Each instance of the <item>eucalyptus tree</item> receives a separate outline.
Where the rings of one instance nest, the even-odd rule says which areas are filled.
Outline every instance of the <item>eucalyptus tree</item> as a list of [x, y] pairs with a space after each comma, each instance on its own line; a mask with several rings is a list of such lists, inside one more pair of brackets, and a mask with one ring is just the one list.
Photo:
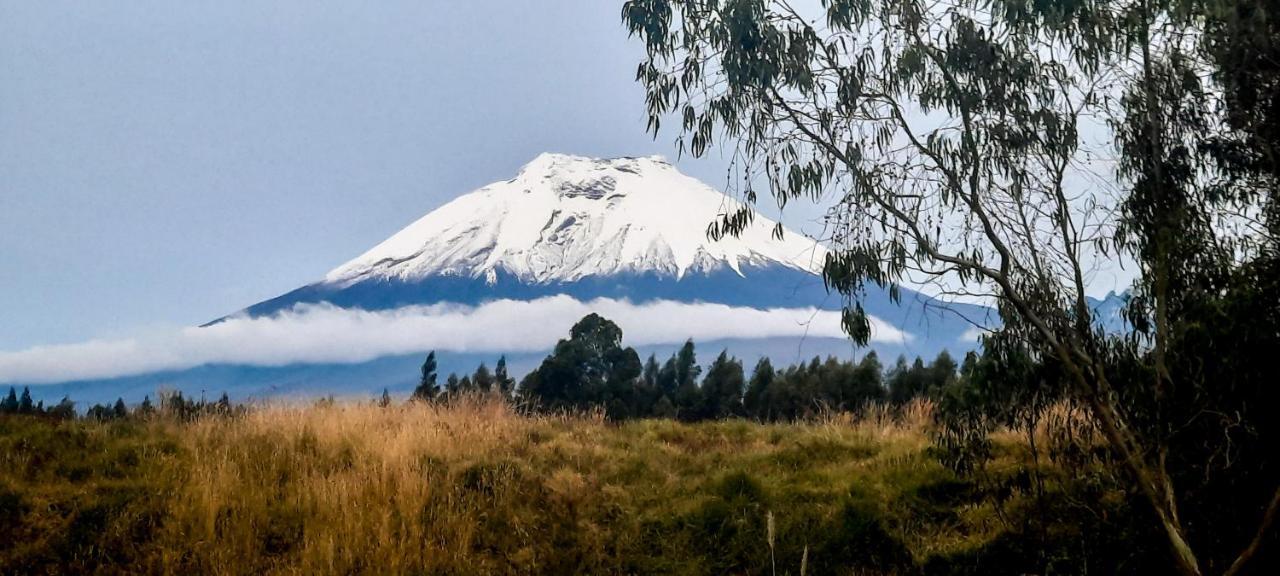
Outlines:
[[[1176, 277], [1197, 259], [1224, 263], [1224, 254], [1197, 251], [1217, 239], [1219, 200], [1201, 168], [1189, 139], [1212, 145], [1204, 129], [1212, 115], [1190, 59], [1200, 18], [1194, 6], [1149, 0], [1048, 2], [972, 0], [824, 0], [820, 6], [795, 6], [787, 0], [628, 0], [622, 19], [647, 50], [635, 76], [645, 87], [650, 129], [656, 137], [663, 122], [678, 124], [677, 149], [699, 157], [719, 144], [731, 155], [744, 205], [708, 225], [712, 238], [737, 234], [751, 223], [761, 188], [781, 206], [800, 199], [828, 203], [824, 280], [845, 298], [844, 328], [859, 344], [869, 341], [871, 325], [860, 301], [869, 283], [885, 288], [897, 299], [902, 282], [933, 282], [943, 293], [994, 296], [1002, 317], [1002, 337], [1014, 339], [1061, 370], [1066, 391], [1088, 408], [1134, 488], [1149, 505], [1182, 573], [1199, 575], [1204, 570], [1189, 541], [1168, 463], [1166, 423], [1146, 433], [1147, 414], [1129, 409], [1134, 387], [1112, 381], [1116, 356], [1151, 358], [1153, 378], [1137, 391], [1154, 395], [1155, 421], [1162, 420], [1162, 392], [1174, 384], [1167, 358]], [[1099, 331], [1085, 295], [1094, 262], [1118, 254], [1141, 262], [1140, 297], [1130, 317], [1150, 340], [1119, 343]], [[1120, 151], [1117, 180], [1093, 177], [1112, 150]]]
[[[1117, 393], [1131, 428], [1145, 449], [1175, 524], [1187, 528], [1200, 571], [1239, 574], [1263, 545], [1280, 509], [1280, 477], [1277, 473], [1269, 389], [1275, 377], [1266, 357], [1280, 344], [1280, 284], [1277, 265], [1275, 139], [1267, 136], [1268, 110], [1242, 112], [1243, 102], [1266, 102], [1274, 80], [1259, 82], [1256, 72], [1275, 66], [1264, 57], [1252, 62], [1225, 60], [1222, 55], [1258, 43], [1257, 29], [1240, 34], [1241, 22], [1267, 4], [1217, 0], [1159, 1], [1132, 2], [1121, 21], [1124, 41], [1117, 46], [1118, 60], [1129, 63], [1119, 106], [1111, 121], [1118, 153], [1118, 177], [1126, 188], [1114, 244], [1132, 255], [1139, 272], [1127, 315], [1136, 329], [1125, 344], [1143, 371], [1119, 382]], [[1274, 31], [1262, 34], [1264, 44], [1280, 40]]]
[[430, 351], [420, 369], [421, 374], [418, 385], [414, 390], [412, 394], [412, 398], [418, 400], [434, 400], [439, 394], [440, 390], [437, 380], [437, 363], [434, 351]]
[[702, 394], [703, 400], [702, 417], [716, 419], [743, 416], [743, 399], [746, 383], [742, 362], [736, 358], [729, 356], [728, 351], [724, 350], [709, 367], [702, 384]]
[[627, 416], [636, 384], [643, 371], [638, 355], [632, 347], [622, 347], [622, 330], [613, 322], [594, 313], [580, 319], [571, 329], [569, 338], [558, 341], [552, 353], [520, 382], [519, 393], [524, 400], [536, 407], [553, 410], [580, 409], [604, 405], [612, 412], [611, 416]]

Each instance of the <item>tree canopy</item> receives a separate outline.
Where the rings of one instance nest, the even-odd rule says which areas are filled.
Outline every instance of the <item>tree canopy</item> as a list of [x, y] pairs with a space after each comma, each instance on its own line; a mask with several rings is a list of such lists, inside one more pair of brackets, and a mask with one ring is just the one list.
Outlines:
[[[895, 298], [902, 283], [930, 282], [944, 294], [991, 296], [1001, 312], [1000, 328], [985, 344], [1019, 352], [1028, 366], [1046, 366], [1059, 376], [1045, 381], [1054, 394], [1085, 406], [1133, 488], [1147, 503], [1181, 573], [1238, 572], [1254, 557], [1280, 507], [1280, 481], [1263, 454], [1225, 466], [1220, 455], [1268, 441], [1242, 429], [1240, 421], [1205, 414], [1248, 414], [1264, 386], [1251, 369], [1221, 374], [1239, 382], [1223, 395], [1194, 363], [1214, 362], [1188, 346], [1262, 348], [1275, 340], [1274, 324], [1231, 334], [1198, 321], [1226, 321], [1209, 310], [1248, 308], [1252, 315], [1233, 321], [1263, 322], [1280, 308], [1276, 294], [1254, 299], [1256, 289], [1274, 286], [1277, 273], [1276, 94], [1276, 3], [1223, 0], [1086, 2], [834, 0], [799, 9], [784, 0], [629, 0], [622, 19], [646, 50], [635, 77], [645, 87], [650, 131], [675, 123], [677, 149], [699, 157], [718, 144], [727, 150], [744, 208], [723, 214], [707, 228], [712, 238], [739, 233], [751, 222], [762, 187], [779, 205], [806, 200], [828, 204], [826, 285], [846, 298], [844, 328], [859, 344], [869, 341], [871, 325], [861, 302], [868, 286], [883, 287]], [[1087, 299], [1093, 263], [1112, 257], [1134, 262], [1139, 274], [1126, 312], [1134, 332], [1118, 338], [1099, 329]], [[1206, 496], [1195, 477], [1234, 478], [1255, 504], [1233, 501], [1252, 521], [1226, 523], [1192, 504]], [[902, 380], [897, 388], [913, 391], [923, 383]]]

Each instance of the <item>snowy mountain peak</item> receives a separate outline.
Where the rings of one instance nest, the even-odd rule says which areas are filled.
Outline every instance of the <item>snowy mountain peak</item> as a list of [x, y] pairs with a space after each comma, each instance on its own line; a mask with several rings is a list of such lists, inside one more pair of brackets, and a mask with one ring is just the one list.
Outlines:
[[812, 272], [819, 271], [825, 252], [818, 243], [790, 231], [780, 241], [772, 236], [774, 222], [760, 216], [740, 237], [711, 241], [706, 234], [707, 226], [719, 216], [739, 209], [741, 203], [682, 173], [661, 157], [597, 159], [561, 154], [542, 154], [524, 166], [515, 178], [486, 186], [441, 206], [362, 255], [334, 269], [324, 279], [327, 284], [347, 285], [366, 280], [417, 280], [434, 276], [452, 276], [495, 280], [500, 272], [530, 283], [572, 282], [589, 277], [632, 272], [679, 278], [690, 272], [709, 272], [727, 267], [742, 275], [744, 268], [776, 265]]
[[644, 165], [669, 169], [675, 169], [663, 156], [633, 157], [626, 157], [603, 159], [556, 153], [542, 153], [521, 168], [518, 177], [554, 178], [558, 175], [583, 174], [597, 171], [618, 170], [636, 172]]

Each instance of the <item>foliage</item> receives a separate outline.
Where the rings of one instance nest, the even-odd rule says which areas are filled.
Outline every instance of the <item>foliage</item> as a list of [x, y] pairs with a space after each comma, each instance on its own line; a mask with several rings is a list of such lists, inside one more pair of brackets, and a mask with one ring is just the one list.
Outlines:
[[570, 338], [559, 340], [553, 352], [538, 368], [526, 376], [521, 384], [521, 392], [524, 398], [541, 408], [552, 410], [580, 409], [601, 404], [614, 415], [624, 415], [629, 396], [635, 389], [635, 380], [641, 375], [642, 369], [639, 358], [634, 349], [621, 347], [622, 331], [614, 323], [593, 313], [583, 318], [571, 328]]
[[509, 397], [514, 392], [516, 384], [515, 380], [509, 375], [505, 356], [500, 356], [495, 366], [493, 390], [505, 397]]
[[[621, 332], [613, 323], [592, 314], [581, 322], [603, 325], [604, 342], [592, 345], [574, 340], [578, 335], [562, 341], [537, 370], [526, 377], [519, 390], [520, 396], [536, 409], [549, 410], [602, 408], [609, 419], [660, 417], [692, 421], [744, 417], [770, 421], [786, 421], [810, 417], [823, 412], [858, 410], [867, 405], [886, 400], [885, 378], [877, 355], [871, 351], [858, 362], [818, 358], [776, 371], [766, 357], [757, 363], [748, 385], [742, 362], [723, 350], [709, 366], [702, 379], [694, 341], [687, 341], [661, 366], [653, 355], [641, 366], [633, 350], [620, 348]], [[918, 358], [913, 368], [906, 368], [905, 358], [899, 360], [900, 367], [890, 373], [894, 401], [899, 407], [918, 397], [931, 397], [956, 378], [956, 365], [945, 351], [927, 366]], [[575, 330], [575, 334], [590, 334], [594, 332]]]
[[[1249, 381], [1223, 394], [1201, 367], [1218, 359], [1181, 347], [1192, 340], [1208, 348], [1247, 342], [1197, 322], [1266, 322], [1280, 305], [1275, 298], [1249, 300], [1250, 317], [1227, 319], [1204, 310], [1235, 305], [1238, 292], [1273, 285], [1280, 253], [1276, 155], [1274, 64], [1231, 57], [1276, 53], [1275, 3], [1225, 0], [1086, 2], [831, 0], [803, 13], [781, 0], [631, 0], [623, 6], [623, 22], [646, 46], [636, 77], [646, 89], [651, 132], [672, 116], [679, 120], [678, 148], [699, 157], [717, 142], [731, 148], [746, 205], [709, 225], [711, 237], [740, 233], [751, 221], [758, 182], [779, 202], [836, 196], [826, 222], [833, 247], [822, 271], [828, 286], [846, 297], [845, 329], [855, 341], [866, 343], [871, 327], [860, 301], [867, 283], [883, 286], [896, 298], [898, 282], [923, 278], [961, 294], [988, 294], [998, 301], [1003, 326], [988, 345], [1013, 354], [989, 364], [1035, 384], [1028, 396], [981, 376], [988, 369], [975, 360], [972, 386], [943, 385], [958, 408], [941, 438], [958, 460], [978, 455], [993, 421], [1019, 420], [1028, 431], [1043, 412], [1038, 398], [1068, 397], [1088, 410], [1124, 478], [1150, 509], [1153, 532], [1164, 535], [1179, 573], [1239, 573], [1271, 539], [1271, 524], [1280, 512], [1280, 479], [1263, 453], [1242, 449], [1246, 464], [1222, 457], [1238, 443], [1268, 445], [1267, 427], [1242, 419], [1256, 400], [1250, 369], [1221, 375]], [[1112, 253], [1134, 260], [1140, 272], [1127, 313], [1134, 333], [1121, 339], [1098, 329], [1086, 298], [1088, 261]], [[1091, 161], [1087, 131], [1113, 138], [1119, 198], [1074, 192], [1071, 183]], [[1188, 511], [1203, 495], [1199, 478], [1249, 476], [1249, 498], [1229, 500], [1245, 523]], [[917, 368], [895, 372], [891, 389], [910, 395], [931, 384], [905, 378]], [[985, 395], [1020, 407], [1009, 413]]]
[[[873, 409], [859, 416], [829, 414], [827, 420], [767, 425], [738, 421], [691, 423], [647, 419], [614, 424], [589, 416], [530, 416], [492, 396], [444, 403], [404, 402], [381, 408], [370, 402], [256, 407], [236, 417], [186, 420], [161, 414], [146, 420], [62, 421], [25, 416], [0, 416], [0, 535], [0, 573], [562, 573], [797, 574], [803, 563], [808, 574], [987, 574], [996, 566], [1036, 567], [1038, 539], [994, 520], [997, 513], [1036, 522], [1040, 513], [1016, 495], [997, 508], [983, 487], [959, 478], [928, 457], [927, 417], [908, 421]], [[1065, 505], [1050, 517], [1054, 550], [1079, 550], [1078, 560], [1064, 559], [1054, 573], [1142, 573], [1130, 558], [1134, 541], [1114, 523], [1075, 524], [1082, 514]], [[1009, 468], [1024, 458], [1020, 443], [998, 439], [997, 468]], [[1111, 519], [1129, 512], [1116, 501], [1094, 509]], [[1081, 485], [1062, 495], [1082, 498]], [[1103, 486], [1105, 495], [1119, 495], [1114, 486]]]
[[418, 386], [414, 390], [411, 397], [418, 400], [432, 400], [441, 392], [437, 380], [437, 364], [434, 351], [430, 351], [421, 368], [421, 373]]
[[726, 350], [721, 352], [709, 368], [701, 386], [703, 401], [701, 416], [706, 418], [719, 419], [744, 415], [743, 398], [745, 386], [745, 379], [742, 363], [735, 358], [731, 358]]
[[772, 364], [762, 360], [752, 378], [747, 408], [754, 417], [766, 420], [790, 420], [814, 415], [824, 411], [858, 410], [867, 404], [882, 401], [886, 398], [881, 367], [875, 352], [869, 352], [860, 362], [840, 361], [832, 357], [824, 360], [816, 356], [809, 362], [774, 371]]

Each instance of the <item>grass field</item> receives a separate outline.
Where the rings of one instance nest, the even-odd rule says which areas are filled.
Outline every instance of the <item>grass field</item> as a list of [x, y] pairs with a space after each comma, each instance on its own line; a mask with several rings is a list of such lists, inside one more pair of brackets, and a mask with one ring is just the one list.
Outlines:
[[[404, 404], [382, 408], [364, 403], [256, 407], [241, 416], [183, 423], [162, 417], [106, 423], [0, 418], [0, 573], [429, 574], [549, 573], [800, 574], [1018, 573], [1089, 561], [1068, 556], [1083, 538], [1106, 538], [1107, 528], [1074, 522], [1046, 526], [1027, 520], [1064, 514], [1042, 508], [1067, 498], [1031, 498], [1014, 476], [1032, 462], [1023, 442], [1008, 434], [996, 437], [997, 458], [981, 480], [957, 478], [930, 455], [928, 404], [915, 403], [899, 413], [877, 408], [860, 415], [837, 414], [816, 422], [769, 425], [740, 421], [687, 424], [657, 420], [611, 423], [590, 415], [522, 417], [501, 401], [472, 401], [443, 406]], [[1025, 549], [1032, 532], [1038, 535], [1033, 552]], [[1076, 479], [1058, 479], [1057, 486], [1075, 485]]]

